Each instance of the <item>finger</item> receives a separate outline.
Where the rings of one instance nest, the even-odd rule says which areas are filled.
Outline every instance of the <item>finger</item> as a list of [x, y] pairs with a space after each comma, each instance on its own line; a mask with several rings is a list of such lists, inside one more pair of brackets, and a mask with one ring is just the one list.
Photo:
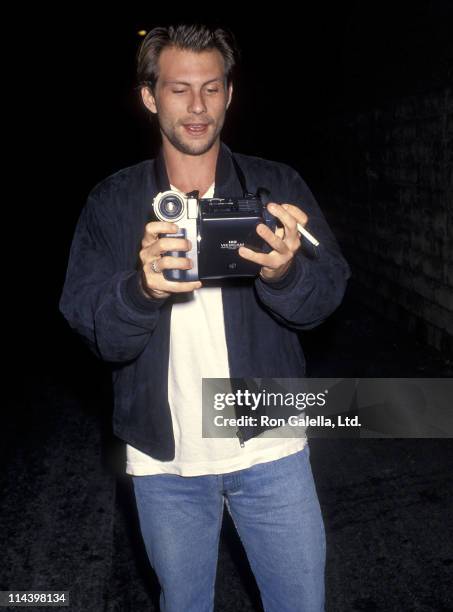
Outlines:
[[279, 206], [280, 210], [276, 210], [275, 213], [280, 219], [284, 227], [279, 229], [283, 229], [284, 235], [283, 239], [285, 243], [290, 249], [293, 252], [297, 251], [300, 247], [301, 243], [301, 234], [298, 229], [304, 226], [308, 219], [307, 215], [297, 207], [293, 205], [285, 203]]
[[284, 205], [273, 204], [269, 204], [268, 209], [273, 215], [279, 219], [284, 226], [285, 230], [285, 234], [289, 234], [295, 236], [297, 232], [297, 219], [289, 212], [285, 209]]
[[275, 231], [275, 234], [282, 239], [283, 239], [285, 235], [285, 231], [283, 227], [277, 227]]
[[175, 223], [162, 221], [156, 222], [150, 222], [145, 225], [145, 233], [142, 241], [153, 242], [158, 239], [159, 234], [168, 233], [174, 233], [178, 232], [179, 228]]
[[160, 250], [160, 252], [171, 251], [187, 251], [192, 248], [192, 244], [190, 240], [185, 238], [177, 238], [163, 237], [158, 240], [156, 244]]
[[169, 269], [191, 269], [193, 266], [192, 258], [186, 257], [162, 256], [159, 260], [158, 266], [160, 270]]
[[152, 257], [159, 256], [163, 253], [169, 251], [185, 252], [192, 248], [191, 241], [187, 239], [183, 238], [169, 238], [166, 237], [158, 239], [151, 244], [144, 248], [145, 253], [145, 257]]
[[282, 265], [286, 262], [288, 258], [274, 251], [275, 252], [267, 254], [263, 253], [258, 253], [252, 250], [245, 247], [241, 246], [238, 250], [239, 255], [245, 259], [256, 263], [262, 266], [268, 267], [274, 269]]
[[257, 233], [261, 237], [276, 251], [282, 254], [286, 254], [288, 251], [288, 247], [283, 240], [281, 234], [279, 235], [273, 232], [270, 228], [263, 224], [259, 224], [256, 229]]
[[286, 203], [282, 204], [282, 206], [285, 210], [295, 217], [297, 221], [298, 222], [305, 226], [308, 221], [308, 217], [307, 214], [298, 207], [292, 204]]
[[179, 238], [175, 239], [171, 238], [164, 238], [156, 241], [141, 250], [139, 254], [140, 259], [143, 265], [150, 262], [156, 258], [160, 258], [162, 253], [169, 251], [184, 252], [190, 250], [191, 244], [189, 240]]
[[162, 283], [162, 287], [158, 288], [174, 293], [179, 293], [192, 291], [196, 289], [201, 288], [202, 284], [201, 281], [191, 281], [187, 282], [173, 281], [166, 281], [162, 275], [163, 280]]

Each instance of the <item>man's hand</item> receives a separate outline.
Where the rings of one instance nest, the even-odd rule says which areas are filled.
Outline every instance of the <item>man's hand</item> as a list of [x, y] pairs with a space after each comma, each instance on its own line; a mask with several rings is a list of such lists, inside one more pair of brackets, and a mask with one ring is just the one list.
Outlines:
[[256, 229], [257, 233], [274, 249], [269, 253], [257, 253], [252, 250], [242, 246], [238, 249], [239, 255], [245, 259], [258, 263], [262, 266], [260, 272], [261, 277], [266, 280], [276, 280], [283, 276], [290, 266], [294, 256], [301, 244], [300, 235], [297, 229], [297, 223], [305, 226], [308, 220], [307, 215], [296, 206], [291, 204], [284, 204], [280, 205], [272, 203], [267, 204], [268, 211], [279, 219], [284, 227], [276, 228], [275, 233], [263, 223], [259, 224]]
[[189, 269], [193, 267], [192, 260], [188, 257], [161, 256], [164, 251], [188, 251], [191, 247], [190, 241], [184, 238], [158, 237], [161, 233], [175, 233], [179, 230], [175, 223], [159, 221], [148, 223], [145, 227], [145, 233], [141, 244], [142, 248], [139, 254], [142, 265], [142, 271], [141, 284], [143, 292], [147, 295], [156, 298], [166, 298], [172, 293], [188, 292], [201, 287], [202, 283], [198, 281], [183, 282], [166, 280], [162, 272], [165, 269]]

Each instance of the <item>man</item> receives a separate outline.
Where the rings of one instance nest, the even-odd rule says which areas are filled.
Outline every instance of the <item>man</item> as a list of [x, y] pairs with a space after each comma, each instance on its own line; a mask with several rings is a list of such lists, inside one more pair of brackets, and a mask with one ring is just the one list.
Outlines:
[[[132, 475], [141, 529], [149, 559], [161, 583], [160, 610], [183, 612], [212, 610], [219, 538], [224, 502], [232, 516], [258, 584], [266, 611], [313, 611], [324, 610], [325, 533], [309, 460], [309, 449], [306, 437], [272, 437], [270, 430], [238, 429], [238, 438], [203, 438], [201, 434], [201, 382], [203, 378], [275, 377], [302, 377], [306, 367], [296, 330], [315, 327], [340, 304], [350, 271], [312, 194], [297, 172], [285, 164], [233, 153], [219, 138], [233, 92], [232, 75], [235, 59], [234, 37], [225, 30], [185, 24], [174, 27], [156, 28], [147, 34], [137, 54], [138, 79], [143, 103], [158, 121], [163, 142], [157, 158], [126, 168], [103, 180], [91, 191], [76, 228], [60, 308], [67, 320], [100, 358], [112, 363], [115, 406], [113, 416], [114, 433], [127, 442], [127, 473]], [[165, 255], [167, 251], [189, 251], [189, 241], [160, 235], [176, 233], [178, 224], [149, 220], [154, 195], [170, 189], [187, 193], [198, 189], [200, 197], [242, 196], [245, 181], [250, 192], [266, 185], [276, 203], [267, 206], [283, 225], [274, 232], [261, 223], [255, 231], [272, 247], [268, 253], [258, 253], [241, 246], [238, 255], [257, 264], [257, 276], [234, 283], [175, 282], [164, 279], [163, 270], [191, 268], [191, 258]], [[317, 253], [302, 248], [297, 223], [308, 226], [321, 242]]]

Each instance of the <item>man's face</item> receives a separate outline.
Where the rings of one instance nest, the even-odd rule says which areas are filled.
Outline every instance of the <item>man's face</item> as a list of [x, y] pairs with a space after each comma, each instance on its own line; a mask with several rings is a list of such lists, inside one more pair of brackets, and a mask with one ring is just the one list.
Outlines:
[[[147, 88], [142, 88], [142, 98], [145, 105], [151, 112], [156, 113], [162, 134], [178, 151], [188, 155], [200, 155], [208, 151], [216, 141], [223, 126], [226, 110], [230, 104], [232, 93], [232, 86], [226, 89], [223, 57], [217, 49], [204, 51], [198, 53], [167, 46], [160, 54], [158, 65], [159, 71], [154, 97]], [[205, 125], [202, 131], [191, 130], [186, 126]]]

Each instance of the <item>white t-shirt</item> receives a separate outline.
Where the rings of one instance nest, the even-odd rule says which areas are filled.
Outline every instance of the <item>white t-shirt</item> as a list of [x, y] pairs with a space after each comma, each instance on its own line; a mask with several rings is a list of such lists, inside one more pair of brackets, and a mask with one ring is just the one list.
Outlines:
[[[293, 437], [274, 437], [277, 431], [269, 430], [245, 442], [242, 448], [237, 437], [202, 438], [202, 378], [230, 378], [223, 312], [221, 287], [204, 287], [191, 293], [175, 294], [171, 315], [168, 384], [168, 396], [175, 440], [175, 458], [171, 461], [160, 461], [127, 444], [127, 456], [126, 473], [134, 475], [147, 475], [167, 473], [189, 476], [226, 473], [246, 468], [258, 463], [276, 460], [301, 450], [307, 442], [305, 434], [285, 426]], [[209, 189], [203, 197], [213, 197], [214, 182]], [[172, 185], [171, 190], [178, 190]]]

